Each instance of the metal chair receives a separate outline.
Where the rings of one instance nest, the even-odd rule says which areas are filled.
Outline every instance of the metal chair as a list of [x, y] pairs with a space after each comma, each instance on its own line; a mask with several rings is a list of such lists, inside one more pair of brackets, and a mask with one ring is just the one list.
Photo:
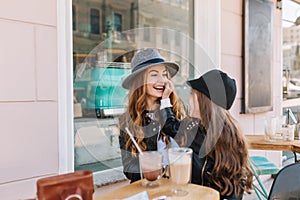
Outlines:
[[277, 174], [280, 169], [273, 163], [269, 161], [266, 157], [260, 156], [251, 156], [250, 159], [250, 165], [256, 179], [258, 183], [258, 185], [253, 184], [254, 189], [257, 196], [259, 200], [263, 200], [263, 198], [268, 199], [269, 194], [267, 190], [264, 185], [260, 179], [259, 175], [273, 175]]
[[300, 200], [300, 163], [294, 163], [289, 165], [288, 165], [281, 169], [276, 176], [272, 184], [268, 200], [278, 200], [276, 199], [285, 200]]

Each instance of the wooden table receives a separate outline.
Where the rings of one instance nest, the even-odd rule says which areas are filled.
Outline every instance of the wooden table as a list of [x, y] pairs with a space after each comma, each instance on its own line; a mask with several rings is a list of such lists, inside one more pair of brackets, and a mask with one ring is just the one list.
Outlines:
[[295, 158], [295, 162], [298, 162], [296, 153], [300, 153], [300, 140], [289, 141], [283, 140], [277, 140], [273, 142], [269, 142], [265, 141], [264, 136], [265, 135], [245, 135], [245, 136], [247, 140], [249, 149], [262, 150], [273, 150], [286, 151], [290, 151], [294, 153]]
[[103, 195], [93, 200], [102, 200], [117, 199], [121, 199], [129, 197], [133, 195], [142, 192], [146, 190], [150, 200], [157, 197], [162, 196], [166, 196], [171, 197], [172, 200], [174, 199], [191, 200], [195, 199], [212, 200], [219, 200], [219, 192], [211, 188], [194, 184], [188, 184], [187, 189], [189, 192], [186, 196], [180, 197], [172, 196], [171, 190], [172, 186], [171, 180], [163, 178], [161, 181], [161, 185], [157, 187], [150, 188], [142, 186], [140, 181], [135, 182], [113, 191]]

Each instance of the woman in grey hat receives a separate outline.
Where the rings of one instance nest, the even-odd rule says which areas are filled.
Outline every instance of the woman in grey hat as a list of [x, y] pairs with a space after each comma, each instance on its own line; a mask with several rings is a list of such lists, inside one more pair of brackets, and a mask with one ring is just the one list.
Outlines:
[[249, 193], [252, 188], [253, 175], [248, 162], [248, 152], [245, 139], [237, 121], [231, 115], [229, 111], [236, 97], [236, 85], [235, 80], [231, 78], [225, 73], [219, 70], [215, 69], [206, 73], [199, 78], [186, 82], [192, 87], [191, 95], [189, 96], [190, 112], [188, 117], [181, 121], [180, 127], [175, 139], [180, 146], [186, 146], [193, 149], [192, 174], [192, 183], [208, 186], [213, 188], [220, 192], [220, 200], [242, 200], [244, 191]]
[[[175, 93], [173, 84], [170, 79], [177, 73], [179, 67], [176, 63], [170, 62], [166, 62], [163, 57], [159, 54], [158, 49], [149, 49], [141, 50], [133, 57], [131, 62], [132, 72], [129, 76], [124, 79], [122, 83], [123, 87], [129, 90], [128, 98], [129, 98], [127, 110], [119, 119], [120, 134], [119, 139], [124, 173], [131, 182], [141, 179], [138, 156], [138, 150], [126, 131], [126, 128], [128, 128], [142, 151], [149, 151], [158, 150], [166, 153], [167, 146], [178, 146], [168, 135], [175, 135], [178, 130], [180, 120], [184, 118], [185, 114], [182, 103]], [[167, 161], [164, 157], [165, 165]], [[162, 119], [168, 119], [164, 122]]]

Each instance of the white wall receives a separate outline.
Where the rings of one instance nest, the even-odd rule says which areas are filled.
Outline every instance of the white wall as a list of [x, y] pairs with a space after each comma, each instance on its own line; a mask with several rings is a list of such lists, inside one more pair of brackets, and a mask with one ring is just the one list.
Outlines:
[[50, 0], [33, 0], [23, 1], [12, 0], [0, 2], [0, 90], [0, 122], [1, 126], [0, 155], [1, 160], [0, 173], [0, 193], [1, 199], [23, 199], [35, 196], [35, 185], [37, 179], [45, 176], [57, 174], [59, 169], [58, 134], [58, 71], [57, 40], [57, 12], [56, 1]]
[[[245, 135], [246, 134], [264, 134], [263, 123], [263, 118], [267, 115], [279, 115], [282, 111], [282, 98], [281, 87], [282, 89], [281, 81], [275, 81], [277, 80], [281, 80], [282, 74], [282, 69], [281, 64], [282, 60], [281, 51], [281, 10], [277, 9], [275, 1], [274, 2], [274, 9], [273, 44], [274, 49], [273, 50], [273, 78], [274, 82], [273, 87], [273, 111], [256, 114], [240, 114], [242, 102], [242, 30], [243, 22], [242, 15], [243, 5], [242, 0], [237, 1], [235, 0], [228, 0], [226, 1], [221, 1], [221, 68], [226, 71], [237, 80], [237, 86], [238, 88], [237, 97], [231, 110], [231, 112], [240, 123]], [[279, 166], [281, 165], [281, 153], [272, 151], [251, 151], [251, 155], [257, 154], [264, 155], [268, 157]]]

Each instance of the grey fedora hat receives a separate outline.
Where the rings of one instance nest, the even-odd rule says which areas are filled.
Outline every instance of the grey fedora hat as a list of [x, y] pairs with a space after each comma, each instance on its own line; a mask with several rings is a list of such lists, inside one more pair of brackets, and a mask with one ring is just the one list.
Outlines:
[[165, 65], [171, 76], [172, 78], [178, 72], [179, 68], [178, 64], [177, 64], [173, 62], [168, 62], [162, 57], [157, 49], [152, 48], [148, 48], [146, 49], [141, 50], [132, 58], [131, 63], [131, 69], [132, 67], [131, 74], [130, 74], [124, 79], [122, 83], [122, 87], [128, 90], [130, 86], [132, 81], [133, 81], [135, 76], [139, 74], [141, 72], [149, 68], [150, 67], [157, 65]]

